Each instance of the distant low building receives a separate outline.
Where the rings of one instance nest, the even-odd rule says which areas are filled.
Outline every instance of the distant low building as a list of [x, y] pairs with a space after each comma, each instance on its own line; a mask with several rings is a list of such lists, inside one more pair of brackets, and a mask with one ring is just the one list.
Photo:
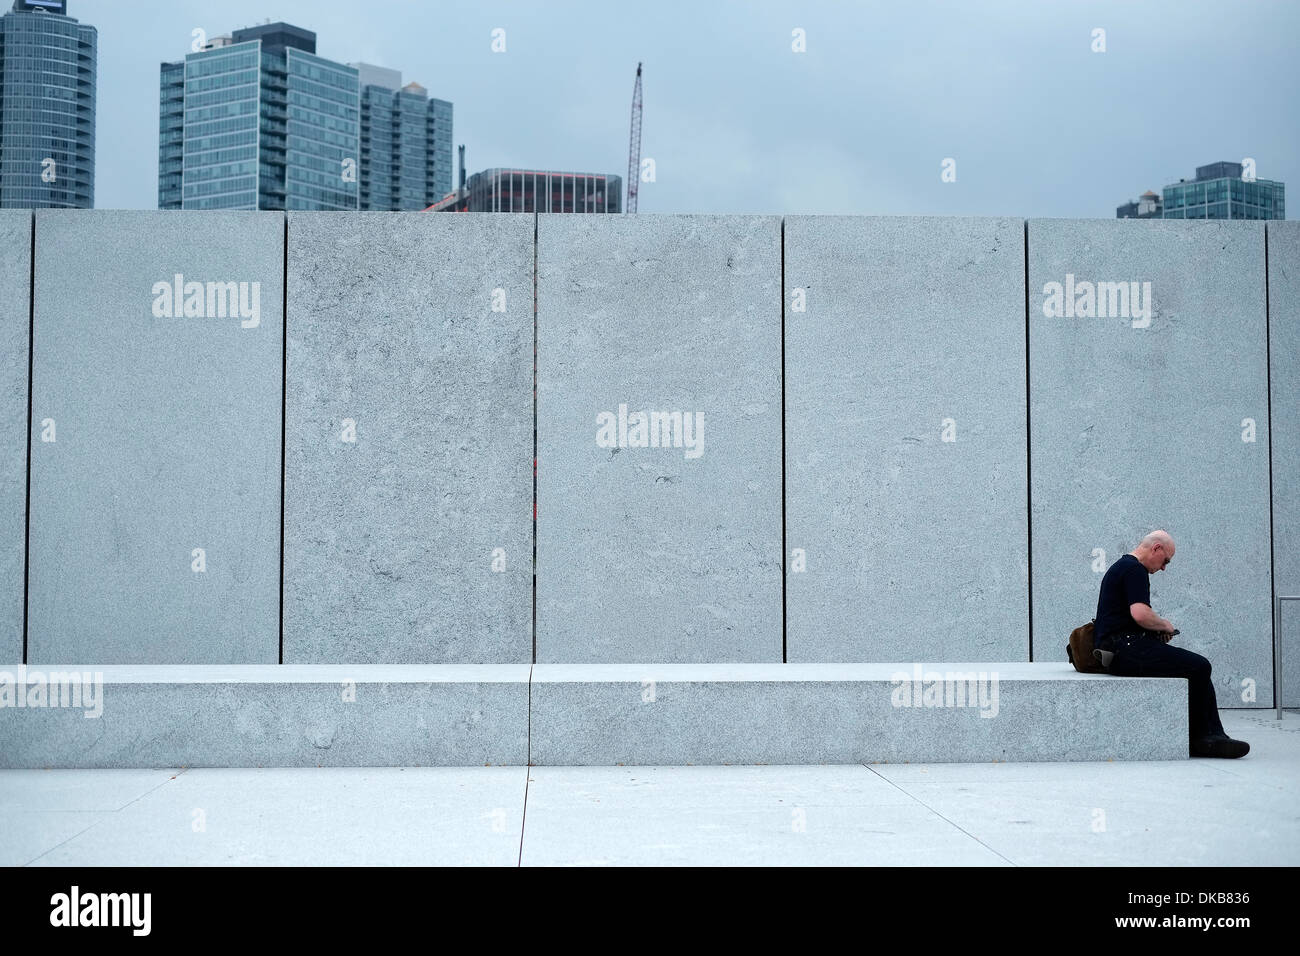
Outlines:
[[1140, 219], [1157, 218], [1162, 218], [1162, 201], [1160, 196], [1149, 190], [1140, 196], [1137, 201], [1131, 201], [1118, 207], [1116, 214], [1117, 218], [1136, 218]]
[[430, 212], [521, 212], [566, 213], [618, 213], [622, 211], [622, 177], [616, 174], [530, 170], [513, 168], [493, 168], [474, 174], [466, 184], [462, 173], [462, 186], [427, 208]]
[[1159, 219], [1285, 219], [1284, 183], [1260, 179], [1243, 179], [1244, 165], [1237, 162], [1221, 161], [1196, 168], [1196, 178], [1165, 186], [1163, 196], [1147, 190], [1137, 201], [1131, 201], [1117, 207], [1116, 218]]
[[1217, 162], [1196, 168], [1196, 179], [1189, 181], [1183, 180], [1165, 187], [1163, 199], [1163, 219], [1285, 219], [1284, 183], [1259, 179], [1243, 180], [1243, 164], [1236, 162]]

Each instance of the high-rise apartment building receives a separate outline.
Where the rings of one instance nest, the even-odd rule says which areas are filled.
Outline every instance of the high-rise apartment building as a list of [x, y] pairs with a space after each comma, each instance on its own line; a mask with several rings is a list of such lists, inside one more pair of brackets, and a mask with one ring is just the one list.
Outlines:
[[355, 62], [361, 86], [360, 178], [361, 185], [360, 208], [371, 210], [422, 210], [450, 192], [452, 180], [451, 142], [452, 132], [452, 103], [429, 96], [425, 88], [414, 82], [403, 85], [400, 71]]
[[360, 117], [358, 70], [315, 55], [315, 33], [283, 22], [239, 30], [217, 39], [180, 62], [160, 65], [159, 208], [169, 209], [357, 209], [359, 196], [358, 156]]
[[16, 0], [11, 11], [0, 17], [0, 208], [94, 207], [97, 29], [67, 16], [66, 0]]
[[452, 103], [430, 97], [418, 83], [402, 84], [400, 72], [366, 64], [340, 64], [316, 55], [316, 34], [282, 22], [240, 30], [215, 39], [180, 62], [160, 65], [159, 208], [420, 210], [451, 189]]

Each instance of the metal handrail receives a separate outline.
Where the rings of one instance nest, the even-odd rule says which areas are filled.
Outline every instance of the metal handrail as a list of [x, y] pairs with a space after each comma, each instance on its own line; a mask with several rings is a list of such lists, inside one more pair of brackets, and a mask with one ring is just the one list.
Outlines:
[[1283, 698], [1281, 678], [1282, 664], [1282, 601], [1300, 601], [1300, 595], [1278, 595], [1275, 599], [1273, 612], [1274, 660], [1274, 688], [1276, 709], [1275, 720], [1281, 720], [1283, 715]]

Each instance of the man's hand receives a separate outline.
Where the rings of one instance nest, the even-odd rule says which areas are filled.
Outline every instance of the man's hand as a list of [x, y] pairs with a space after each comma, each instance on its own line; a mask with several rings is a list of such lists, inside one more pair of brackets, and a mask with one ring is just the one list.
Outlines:
[[1149, 605], [1138, 602], [1130, 605], [1130, 615], [1135, 623], [1140, 627], [1153, 634], [1173, 633], [1175, 629], [1169, 621], [1154, 613]]
[[1162, 628], [1160, 634], [1163, 642], [1168, 643], [1174, 635], [1178, 633], [1178, 629], [1174, 628], [1172, 624], [1168, 624], [1168, 630]]

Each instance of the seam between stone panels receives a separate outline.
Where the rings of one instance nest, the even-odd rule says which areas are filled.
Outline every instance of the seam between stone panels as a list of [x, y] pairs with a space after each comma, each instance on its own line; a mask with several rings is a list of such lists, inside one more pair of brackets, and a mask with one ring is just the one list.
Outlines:
[[279, 624], [278, 628], [279, 648], [279, 663], [284, 664], [285, 529], [286, 474], [287, 470], [286, 444], [287, 432], [287, 295], [288, 273], [288, 245], [289, 239], [287, 213], [282, 215], [283, 227], [282, 316], [281, 443], [279, 573]]
[[788, 663], [787, 557], [786, 442], [786, 373], [785, 350], [785, 270], [786, 266], [785, 247], [785, 217], [782, 216], [780, 226], [780, 371], [781, 393], [781, 550], [780, 559], [782, 591], [782, 663]]
[[535, 206], [533, 227], [532, 310], [533, 354], [532, 367], [533, 456], [532, 461], [532, 529], [531, 610], [531, 659], [534, 664], [537, 659], [537, 573], [538, 459], [538, 250], [538, 231], [539, 215]]
[[1031, 402], [1030, 381], [1030, 335], [1028, 221], [1022, 219], [1023, 253], [1024, 308], [1025, 383], [1026, 496], [1027, 536], [1026, 543], [1027, 585], [1026, 589], [1029, 662], [1034, 661], [1033, 622], [1033, 594], [1032, 583], [1033, 561], [1032, 508], [1032, 461], [1030, 411]]
[[29, 317], [27, 415], [27, 447], [24, 538], [23, 604], [22, 631], [22, 663], [28, 663], [28, 650], [30, 558], [31, 493], [34, 366], [34, 309], [36, 248], [35, 225], [35, 211], [29, 215]]
[[[1277, 612], [1277, 590], [1274, 531], [1273, 433], [1274, 427], [1272, 404], [1271, 364], [1271, 301], [1269, 281], [1269, 227], [1264, 224], [1264, 289], [1265, 293], [1266, 403], [1268, 422], [1268, 498], [1270, 577], [1270, 648], [1274, 657], [1272, 672], [1277, 668], [1277, 651], [1280, 647], [1283, 636], [1281, 632], [1282, 623]], [[1279, 673], [1273, 688], [1274, 707], [1281, 707], [1284, 703], [1280, 682], [1285, 676]]]

